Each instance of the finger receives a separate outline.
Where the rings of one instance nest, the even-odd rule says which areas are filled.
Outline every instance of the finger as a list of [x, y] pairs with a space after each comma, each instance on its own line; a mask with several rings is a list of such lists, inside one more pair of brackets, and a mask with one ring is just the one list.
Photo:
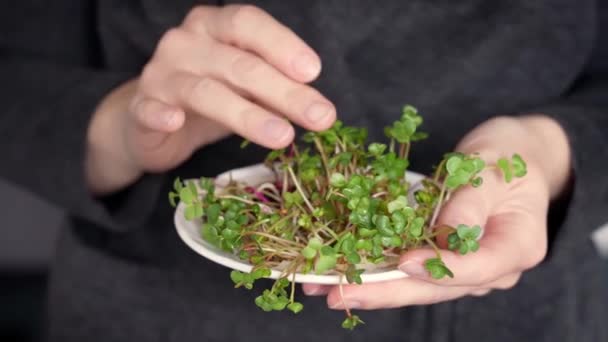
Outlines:
[[407, 278], [392, 281], [358, 285], [342, 285], [343, 300], [341, 295], [339, 286], [334, 286], [331, 290], [327, 298], [327, 304], [332, 309], [343, 309], [346, 307], [350, 309], [363, 309], [368, 310], [375, 309], [394, 308], [415, 305], [421, 305], [432, 304], [455, 299], [467, 295], [476, 288], [464, 287], [444, 287], [411, 278]]
[[309, 86], [301, 84], [290, 79], [262, 59], [252, 54], [227, 45], [217, 43], [208, 59], [216, 62], [212, 63], [201, 59], [199, 68], [204, 69], [215, 78], [225, 81], [234, 88], [239, 90], [257, 102], [285, 116], [300, 126], [313, 130], [323, 130], [331, 127], [336, 118], [336, 112], [334, 106], [316, 90]]
[[182, 127], [185, 119], [185, 114], [180, 108], [166, 104], [158, 100], [143, 96], [141, 97], [137, 97], [131, 102], [130, 113], [133, 115], [135, 122], [145, 129], [152, 131], [168, 133], [176, 131]]
[[303, 292], [307, 295], [311, 296], [315, 296], [326, 295], [331, 290], [331, 286], [328, 286], [316, 284], [303, 284], [302, 286]]
[[264, 59], [288, 76], [300, 82], [309, 82], [313, 80], [319, 75], [321, 68], [321, 62], [316, 53], [301, 39], [291, 30], [279, 22], [266, 12], [254, 6], [248, 5], [229, 5], [221, 8], [202, 6], [193, 10], [184, 22], [184, 26], [201, 34], [208, 34], [220, 41], [252, 52]]
[[454, 272], [454, 278], [433, 279], [424, 267], [425, 260], [436, 257], [435, 251], [427, 249], [421, 249], [408, 252], [402, 257], [399, 268], [406, 273], [415, 278], [446, 286], [478, 286], [492, 282], [508, 274], [528, 269], [539, 263], [543, 258], [546, 252], [546, 237], [544, 231], [545, 222], [524, 210], [492, 215], [486, 223], [486, 231], [480, 242], [479, 251], [465, 255], [447, 250], [441, 250], [442, 261]]
[[164, 94], [172, 94], [175, 101], [188, 110], [204, 116], [225, 126], [237, 134], [258, 144], [275, 149], [286, 147], [293, 140], [295, 133], [293, 127], [285, 120], [269, 112], [235, 93], [222, 83], [211, 78], [203, 78], [187, 73], [175, 73], [165, 84]]

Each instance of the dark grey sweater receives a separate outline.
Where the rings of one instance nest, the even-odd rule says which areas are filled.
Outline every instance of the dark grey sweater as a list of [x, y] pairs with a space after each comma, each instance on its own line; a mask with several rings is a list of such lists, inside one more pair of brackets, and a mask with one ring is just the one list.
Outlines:
[[325, 69], [315, 85], [337, 105], [340, 118], [348, 123], [367, 126], [372, 137], [380, 138], [383, 126], [396, 117], [405, 102], [418, 106], [426, 119], [424, 126], [433, 138], [414, 147], [412, 164], [424, 173], [471, 128], [491, 116], [539, 111], [556, 117], [567, 130], [574, 154], [575, 182], [564, 206], [553, 206], [551, 221], [551, 252], [544, 264], [525, 274], [518, 287], [482, 298], [469, 298], [438, 305], [361, 313], [367, 325], [351, 334], [338, 327], [343, 313], [327, 310], [323, 298], [304, 298], [306, 308], [300, 315], [262, 313], [253, 303], [254, 293], [232, 289], [227, 270], [208, 261], [188, 249], [176, 236], [166, 195], [174, 177], [213, 176], [229, 168], [258, 162], [265, 151], [258, 148], [240, 151], [236, 137], [203, 149], [182, 167], [166, 175], [146, 175], [132, 187], [109, 198], [94, 199], [87, 193], [83, 179], [84, 141], [90, 115], [101, 97], [118, 84], [137, 74], [149, 58], [161, 34], [182, 19], [195, 0], [67, 0], [45, 1], [26, 0], [3, 6], [0, 17], [0, 176], [33, 192], [65, 209], [69, 215], [53, 267], [49, 308], [49, 333], [51, 340], [64, 341], [336, 341], [608, 341], [608, 294], [603, 281], [601, 262], [590, 241], [589, 233], [607, 220], [608, 179], [605, 169], [608, 164], [608, 76], [598, 56], [599, 6], [593, 0], [513, 0], [303, 1], [265, 0], [253, 1], [300, 34], [321, 55]]

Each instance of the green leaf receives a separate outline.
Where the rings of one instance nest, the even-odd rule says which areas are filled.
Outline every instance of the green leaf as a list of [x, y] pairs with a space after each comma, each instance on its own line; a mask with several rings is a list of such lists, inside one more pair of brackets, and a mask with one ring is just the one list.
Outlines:
[[332, 174], [330, 178], [330, 184], [335, 187], [338, 188], [342, 188], [347, 185], [347, 181], [344, 175], [336, 172]]
[[470, 232], [470, 238], [473, 239], [477, 239], [480, 237], [482, 229], [481, 228], [479, 225], [474, 225], [476, 226], [471, 227]]
[[425, 220], [423, 217], [417, 217], [412, 220], [412, 221], [409, 226], [409, 231], [411, 235], [415, 237], [419, 237], [421, 236], [423, 231], [423, 227]]
[[355, 327], [364, 323], [357, 315], [353, 315], [349, 317], [348, 317], [342, 322], [342, 326], [344, 329], [353, 330]]
[[188, 187], [183, 187], [179, 192], [179, 196], [181, 201], [188, 205], [192, 204], [193, 201], [195, 197], [194, 196], [194, 195]]
[[316, 238], [311, 238], [308, 242], [307, 246], [315, 250], [319, 250], [323, 247], [323, 243], [320, 239]]
[[273, 310], [278, 311], [280, 311], [284, 309], [288, 304], [288, 301], [289, 300], [280, 298], [272, 304], [272, 306]]
[[396, 199], [388, 203], [387, 208], [388, 212], [391, 213], [395, 212], [395, 211], [403, 209], [407, 207], [408, 205], [408, 201], [406, 196], [398, 196]]
[[201, 189], [205, 190], [208, 194], [214, 192], [214, 184], [213, 179], [205, 177], [201, 177], [199, 181], [199, 186], [200, 184]]
[[314, 259], [317, 253], [317, 250], [309, 246], [307, 246], [302, 249], [301, 254], [307, 259]]
[[340, 247], [341, 251], [345, 253], [350, 253], [354, 251], [355, 251], [355, 239], [350, 232], [347, 237], [342, 239], [342, 243]]
[[312, 215], [317, 218], [320, 218], [324, 216], [325, 212], [324, 208], [318, 207], [316, 208], [314, 208]]
[[326, 272], [329, 270], [333, 269], [336, 265], [337, 259], [335, 255], [320, 255], [315, 264], [315, 270], [317, 274], [321, 274]]
[[285, 154], [285, 149], [283, 148], [284, 149], [279, 149], [269, 152], [266, 158], [267, 163], [268, 162], [271, 162], [279, 158]]
[[306, 228], [310, 228], [312, 225], [312, 220], [310, 215], [305, 214], [301, 214], [297, 221], [298, 226], [301, 227]]
[[355, 246], [356, 250], [360, 250], [371, 251], [373, 247], [373, 245], [372, 241], [363, 239], [361, 239], [357, 241]]
[[513, 177], [510, 161], [504, 158], [500, 158], [497, 162], [497, 164], [498, 168], [502, 171], [504, 178], [507, 183], [510, 183]]
[[522, 177], [526, 175], [527, 173], [527, 166], [525, 162], [519, 154], [514, 154], [512, 157], [511, 165], [512, 163], [513, 174], [517, 177]]
[[361, 261], [360, 255], [356, 252], [352, 252], [347, 254], [346, 255], [346, 259], [349, 263], [354, 264], [359, 264]]
[[250, 259], [251, 263], [255, 265], [262, 264], [260, 263], [264, 262], [265, 258], [263, 255], [254, 255], [250, 257]]
[[180, 178], [178, 176], [174, 181], [173, 186], [174, 190], [178, 193], [180, 192], [183, 187], [183, 185]]
[[208, 242], [215, 246], [219, 246], [219, 239], [218, 230], [212, 225], [208, 223], [206, 223], [202, 225], [201, 230], [201, 237]]
[[366, 228], [359, 228], [358, 230], [359, 236], [364, 238], [373, 237], [377, 232], [378, 231]]
[[468, 253], [469, 249], [469, 247], [467, 243], [468, 241], [464, 240], [466, 241], [461, 242], [461, 244], [459, 246], [458, 250], [461, 255], [464, 255]]
[[270, 277], [271, 273], [271, 271], [269, 268], [265, 267], [261, 267], [254, 270], [251, 274], [254, 279], [259, 279], [263, 278]]
[[235, 270], [233, 270], [232, 272], [231, 270], [230, 276], [231, 280], [237, 285], [243, 281], [243, 273]]
[[475, 173], [478, 173], [482, 171], [485, 167], [485, 163], [482, 159], [478, 158], [473, 158], [472, 161], [474, 167]]
[[186, 219], [186, 220], [190, 221], [195, 219], [196, 207], [196, 205], [194, 204], [190, 204], [192, 205], [187, 206], [184, 211], [184, 216]]
[[483, 178], [479, 177], [475, 177], [477, 178], [473, 178], [470, 182], [473, 187], [477, 187], [481, 186], [483, 182]]
[[232, 229], [225, 229], [223, 230], [222, 231], [222, 237], [228, 240], [233, 240], [240, 236], [239, 232], [236, 231]]
[[378, 258], [383, 256], [383, 250], [382, 246], [378, 245], [374, 245], [371, 252], [372, 257]]
[[187, 186], [191, 193], [193, 197], [194, 198], [196, 199], [198, 192], [195, 181], [192, 180], [187, 182]]
[[481, 232], [481, 227], [477, 225], [470, 227], [466, 225], [462, 224], [461, 224], [456, 227], [458, 236], [462, 239], [469, 239], [474, 240], [478, 238], [480, 236]]
[[174, 192], [170, 192], [168, 196], [170, 205], [175, 208], [177, 206], [176, 199], [180, 197], [179, 196], [178, 194]]
[[405, 214], [401, 211], [396, 211], [392, 213], [391, 217], [395, 233], [399, 234], [403, 233], [407, 224], [407, 220]]
[[390, 244], [388, 244], [392, 247], [398, 248], [402, 246], [403, 244], [403, 239], [399, 236], [392, 236], [390, 239]]
[[418, 111], [414, 106], [410, 105], [404, 105], [402, 108], [402, 116], [409, 117], [418, 117]]
[[384, 215], [378, 215], [375, 221], [375, 225], [378, 230], [382, 235], [387, 236], [392, 236], [396, 234], [392, 228], [389, 217]]
[[467, 160], [463, 160], [459, 169], [460, 170], [465, 171], [462, 173], [466, 173], [469, 178], [475, 173], [476, 169], [475, 163], [474, 163], [472, 159], [465, 159]]
[[454, 232], [448, 235], [448, 249], [451, 250], [455, 250], [459, 248], [461, 242], [460, 238], [456, 232]]
[[303, 202], [303, 200], [299, 192], [297, 191], [293, 191], [295, 192], [285, 192], [283, 193], [283, 197], [285, 201], [285, 204], [286, 208], [290, 208]]
[[418, 141], [426, 139], [429, 137], [429, 134], [425, 132], [415, 132], [411, 137], [411, 141]]
[[352, 264], [347, 267], [347, 269], [345, 273], [347, 280], [347, 282], [351, 284], [354, 283], [361, 284], [362, 282], [361, 275], [364, 271], [364, 269], [356, 269], [356, 267]]
[[246, 139], [245, 139], [241, 142], [240, 147], [242, 149], [243, 149], [249, 145], [250, 143], [250, 141]]
[[336, 255], [336, 251], [330, 246], [326, 246], [328, 245], [321, 247], [322, 248], [318, 251], [320, 252], [322, 256], [334, 256]]
[[478, 241], [474, 240], [469, 240], [465, 243], [467, 243], [468, 249], [471, 252], [476, 252], [478, 249], [479, 251], [479, 245]]
[[342, 152], [335, 156], [337, 163], [343, 165], [347, 165], [351, 162], [352, 158], [352, 153], [350, 152]]
[[208, 206], [206, 211], [207, 217], [207, 222], [214, 224], [217, 222], [221, 211], [221, 207], [219, 204], [215, 203]]
[[368, 149], [369, 153], [376, 157], [383, 154], [387, 147], [387, 145], [386, 144], [378, 143], [371, 143], [368, 147]]
[[432, 278], [436, 279], [440, 279], [446, 276], [446, 275], [453, 279], [453, 273], [451, 272], [440, 258], [432, 258], [426, 260], [424, 264], [425, 268], [430, 274]]
[[448, 174], [453, 175], [459, 169], [461, 165], [463, 160], [461, 156], [456, 155], [449, 158], [446, 163], [446, 169], [448, 173]]
[[304, 305], [298, 302], [294, 302], [287, 305], [287, 309], [291, 311], [295, 314], [296, 314], [303, 310]]

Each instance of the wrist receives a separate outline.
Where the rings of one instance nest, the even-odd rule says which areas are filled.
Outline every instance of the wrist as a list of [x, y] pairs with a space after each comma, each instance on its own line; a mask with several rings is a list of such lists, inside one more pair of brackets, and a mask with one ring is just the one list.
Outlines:
[[116, 88], [105, 97], [98, 105], [92, 117], [87, 134], [87, 142], [85, 164], [85, 173], [88, 186], [91, 192], [97, 195], [105, 195], [122, 189], [139, 178], [143, 172], [128, 155], [124, 141], [123, 132], [129, 104], [135, 89], [135, 81], [129, 81]]

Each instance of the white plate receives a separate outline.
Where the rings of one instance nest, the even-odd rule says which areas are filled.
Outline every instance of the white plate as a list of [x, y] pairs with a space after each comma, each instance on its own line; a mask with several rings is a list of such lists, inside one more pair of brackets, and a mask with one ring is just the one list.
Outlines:
[[[252, 265], [240, 260], [237, 256], [222, 250], [205, 241], [200, 235], [201, 220], [187, 221], [184, 216], [185, 205], [180, 202], [176, 209], [174, 216], [174, 222], [179, 236], [189, 247], [199, 254], [212, 261], [232, 269], [247, 272], [251, 271]], [[262, 164], [257, 164], [251, 166], [232, 170], [219, 175], [215, 182], [217, 187], [227, 183], [229, 179], [246, 183], [253, 186], [266, 182], [273, 182], [276, 176], [271, 170]], [[365, 271], [361, 276], [362, 282], [367, 283], [398, 279], [407, 277], [407, 275], [394, 267], [388, 268], [378, 268]], [[340, 283], [340, 276], [336, 274], [330, 274], [322, 275], [297, 273], [294, 280], [299, 283], [305, 283], [335, 285]], [[407, 176], [409, 182], [413, 184], [422, 179], [422, 175], [408, 171]], [[282, 274], [277, 270], [272, 270], [269, 278], [276, 279]]]

